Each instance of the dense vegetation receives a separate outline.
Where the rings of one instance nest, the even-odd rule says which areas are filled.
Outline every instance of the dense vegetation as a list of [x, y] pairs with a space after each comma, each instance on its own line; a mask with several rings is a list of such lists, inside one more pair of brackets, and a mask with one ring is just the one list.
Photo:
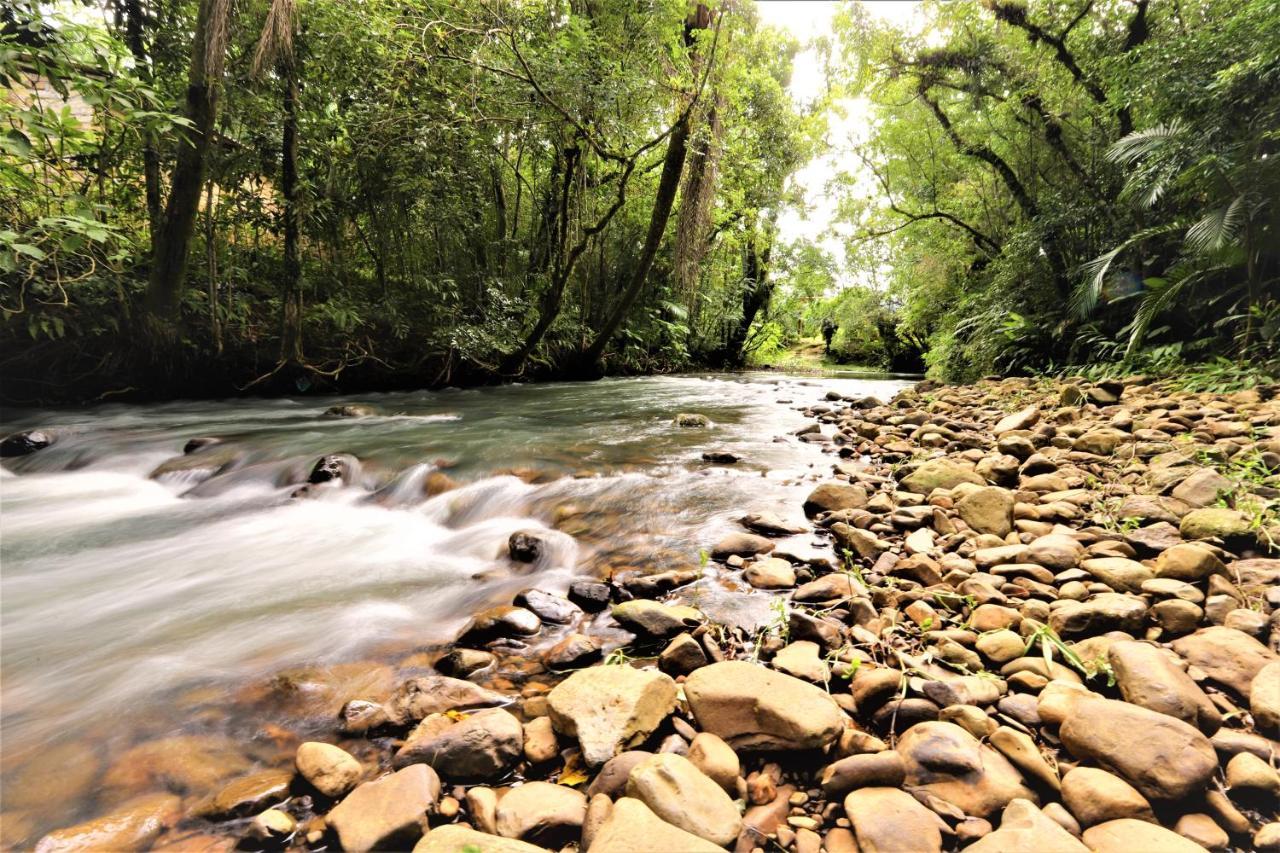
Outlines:
[[839, 20], [844, 62], [839, 77], [875, 104], [870, 141], [856, 152], [864, 170], [846, 177], [845, 218], [856, 226], [852, 252], [870, 267], [889, 263], [887, 297], [899, 306], [898, 327], [906, 338], [926, 340], [931, 371], [948, 378], [970, 378], [984, 373], [1095, 368], [1157, 370], [1223, 356], [1265, 370], [1280, 348], [1280, 243], [1277, 239], [1280, 210], [1280, 4], [1273, 0], [1157, 2], [1146, 0], [1073, 0], [1055, 3], [986, 0], [928, 5], [928, 26], [915, 35], [874, 23], [858, 5], [847, 6]]
[[[899, 32], [857, 4], [842, 5], [829, 47], [829, 93], [801, 108], [786, 93], [796, 42], [759, 22], [751, 2], [673, 0], [367, 0], [354, 12], [345, 0], [106, 0], [86, 4], [22, 1], [0, 10], [0, 260], [4, 397], [17, 400], [401, 386], [667, 370], [768, 360], [834, 321], [833, 353], [844, 360], [910, 369], [921, 362], [945, 378], [1114, 364], [1149, 370], [1222, 356], [1265, 367], [1280, 350], [1277, 238], [1280, 0], [1079, 0], [1025, 5], [1017, 0], [925, 3], [919, 31]], [[777, 239], [779, 212], [799, 200], [790, 175], [829, 143], [825, 118], [857, 94], [871, 100], [873, 121], [839, 187], [851, 270], [814, 245]]]
[[[741, 361], [753, 320], [770, 298], [767, 276], [774, 224], [788, 176], [811, 148], [821, 117], [797, 115], [784, 90], [796, 45], [776, 31], [758, 27], [751, 4], [690, 5], [681, 0], [649, 2], [424, 0], [363, 2], [358, 15], [342, 0], [111, 0], [106, 9], [29, 3], [6, 7], [0, 69], [12, 94], [0, 107], [5, 136], [0, 191], [6, 393], [17, 400], [138, 388], [166, 393], [225, 393], [230, 390], [428, 384], [505, 377], [672, 369], [695, 363], [732, 365]], [[42, 101], [28, 94], [40, 80], [50, 89]]]

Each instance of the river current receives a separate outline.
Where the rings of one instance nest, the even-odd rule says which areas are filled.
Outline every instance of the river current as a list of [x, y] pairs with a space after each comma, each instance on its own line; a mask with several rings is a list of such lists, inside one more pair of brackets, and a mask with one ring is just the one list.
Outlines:
[[[244, 688], [290, 667], [327, 665], [365, 658], [384, 660], [450, 640], [473, 612], [532, 585], [562, 593], [571, 579], [625, 569], [688, 568], [746, 512], [770, 511], [794, 518], [814, 476], [830, 469], [831, 457], [793, 433], [810, 422], [799, 412], [833, 390], [844, 395], [890, 397], [905, 381], [751, 374], [643, 378], [327, 398], [209, 401], [6, 412], [0, 430], [45, 429], [57, 442], [29, 456], [6, 459], [0, 472], [0, 637], [3, 779], [12, 779], [34, 755], [69, 741], [83, 744], [102, 762], [133, 741], [207, 725], [191, 709], [212, 694], [233, 703]], [[294, 497], [318, 458], [338, 452], [356, 457], [347, 485], [329, 484]], [[517, 565], [506, 557], [508, 537], [517, 530], [538, 530], [550, 544], [534, 566]], [[377, 414], [357, 418], [326, 417], [326, 408], [348, 402], [372, 406]], [[679, 412], [706, 415], [708, 428], [679, 428], [672, 423]], [[742, 459], [731, 466], [702, 461], [705, 450], [729, 451]], [[185, 443], [202, 436], [219, 442], [184, 456]]]

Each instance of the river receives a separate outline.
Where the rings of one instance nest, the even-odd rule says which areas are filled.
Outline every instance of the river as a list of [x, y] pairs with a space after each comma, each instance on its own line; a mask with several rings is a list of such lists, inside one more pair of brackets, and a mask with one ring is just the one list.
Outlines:
[[[0, 632], [5, 782], [30, 776], [47, 750], [74, 742], [96, 767], [137, 741], [183, 731], [253, 732], [260, 686], [286, 670], [364, 660], [392, 662], [453, 638], [472, 612], [532, 585], [562, 593], [571, 579], [625, 569], [688, 568], [746, 512], [770, 510], [795, 518], [804, 492], [832, 459], [792, 433], [810, 422], [799, 411], [830, 392], [887, 399], [904, 381], [750, 374], [638, 378], [330, 398], [180, 402], [5, 413], [3, 433], [39, 427], [54, 432], [56, 444], [28, 456], [6, 459], [0, 474]], [[37, 823], [54, 825], [93, 811], [93, 780], [47, 794]], [[331, 483], [294, 496], [319, 457], [337, 452], [357, 458], [346, 485]], [[506, 558], [507, 538], [518, 529], [540, 531], [550, 545], [532, 568]], [[356, 418], [325, 417], [328, 406], [367, 403], [378, 414]], [[676, 428], [672, 419], [682, 411], [706, 415], [710, 428]], [[709, 464], [701, 454], [714, 448], [741, 456], [735, 465]], [[183, 457], [184, 444], [199, 436], [219, 441]]]

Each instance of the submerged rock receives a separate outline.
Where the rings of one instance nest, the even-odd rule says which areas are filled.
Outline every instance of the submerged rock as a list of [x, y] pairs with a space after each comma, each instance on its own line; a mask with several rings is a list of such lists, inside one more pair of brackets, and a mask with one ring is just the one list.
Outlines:
[[31, 454], [54, 444], [56, 440], [54, 434], [41, 430], [32, 430], [12, 434], [0, 441], [0, 457], [17, 457]]

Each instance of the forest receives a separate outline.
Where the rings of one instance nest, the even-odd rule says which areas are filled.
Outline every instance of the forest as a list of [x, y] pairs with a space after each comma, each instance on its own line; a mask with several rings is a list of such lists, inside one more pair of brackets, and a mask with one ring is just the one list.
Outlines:
[[[834, 323], [833, 359], [957, 380], [986, 375], [1106, 370], [1270, 373], [1280, 341], [1276, 224], [1280, 188], [1280, 0], [1119, 0], [923, 2], [909, 31], [855, 3], [840, 4], [832, 31], [810, 46], [769, 25], [746, 0], [410, 0], [109, 0], [87, 3], [18, 1], [0, 11], [0, 282], [3, 396], [12, 403], [420, 387], [764, 365]], [[779, 234], [779, 218], [821, 192], [835, 199], [828, 233], [843, 249]], [[788, 94], [793, 62], [800, 49], [819, 51], [827, 84], [821, 97], [802, 102]], [[838, 166], [821, 189], [795, 180], [803, 166], [836, 150]], [[841, 138], [839, 119], [856, 103], [866, 117], [856, 139]]]

